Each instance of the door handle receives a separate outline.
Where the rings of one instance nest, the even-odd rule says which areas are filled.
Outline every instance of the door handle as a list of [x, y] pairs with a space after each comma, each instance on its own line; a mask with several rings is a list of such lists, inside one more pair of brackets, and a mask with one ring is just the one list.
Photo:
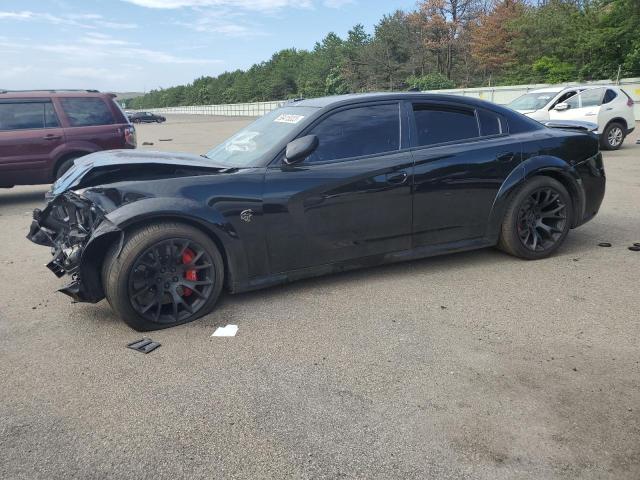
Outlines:
[[44, 137], [45, 140], [58, 140], [62, 138], [62, 136], [61, 135], [57, 135], [49, 134]]
[[496, 158], [498, 162], [508, 163], [514, 160], [515, 156], [513, 153], [507, 152], [503, 152], [505, 153], [499, 153]]
[[396, 172], [387, 174], [385, 178], [387, 183], [396, 185], [400, 185], [405, 183], [407, 180], [408, 176], [409, 175], [405, 172], [394, 173]]

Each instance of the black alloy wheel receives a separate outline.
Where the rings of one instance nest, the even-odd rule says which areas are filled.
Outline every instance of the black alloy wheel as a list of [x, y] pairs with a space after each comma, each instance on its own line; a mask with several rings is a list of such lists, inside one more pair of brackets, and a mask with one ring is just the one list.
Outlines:
[[178, 323], [185, 320], [205, 304], [211, 294], [216, 278], [212, 260], [202, 246], [195, 242], [185, 238], [172, 238], [157, 243], [145, 250], [136, 260], [129, 276], [128, 296], [135, 311], [146, 320], [156, 323]]
[[547, 176], [537, 176], [530, 179], [513, 192], [512, 197], [504, 215], [498, 245], [500, 249], [512, 255], [529, 260], [541, 259], [547, 257], [557, 250], [564, 241], [572, 225], [573, 206], [571, 197], [564, 185], [557, 180]]
[[146, 225], [127, 231], [123, 245], [116, 241], [107, 252], [102, 268], [102, 280], [105, 296], [115, 313], [133, 328], [139, 331], [156, 330], [190, 322], [210, 312], [214, 307], [222, 290], [225, 276], [225, 269], [222, 255], [213, 240], [204, 232], [190, 225], [177, 222], [166, 221]]
[[561, 237], [565, 229], [567, 221], [567, 207], [560, 194], [551, 187], [543, 187], [532, 192], [526, 201], [522, 203], [518, 215], [518, 235], [523, 245], [528, 249], [535, 252], [543, 252], [553, 247]]

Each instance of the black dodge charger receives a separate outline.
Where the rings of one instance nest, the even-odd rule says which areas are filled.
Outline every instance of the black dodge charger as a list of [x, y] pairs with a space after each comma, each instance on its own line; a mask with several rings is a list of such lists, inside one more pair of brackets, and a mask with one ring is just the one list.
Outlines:
[[235, 293], [342, 270], [497, 245], [509, 254], [526, 259], [546, 258], [560, 247], [569, 231], [595, 216], [604, 197], [605, 177], [596, 135], [569, 124], [548, 128], [516, 112], [480, 100], [455, 96], [409, 93], [351, 95], [295, 101], [264, 116], [204, 155], [133, 151], [100, 152], [83, 157], [51, 188], [45, 209], [36, 210], [28, 239], [52, 248], [53, 258], [48, 266], [57, 276], [70, 275], [73, 281], [61, 291], [78, 301], [97, 302], [106, 297], [115, 312], [136, 330], [158, 329], [191, 321], [212, 310], [223, 288]]

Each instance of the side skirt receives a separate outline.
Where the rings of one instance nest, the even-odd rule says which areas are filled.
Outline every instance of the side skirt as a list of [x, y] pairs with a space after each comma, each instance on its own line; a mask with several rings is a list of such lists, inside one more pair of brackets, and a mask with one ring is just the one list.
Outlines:
[[417, 247], [412, 249], [365, 257], [336, 263], [314, 266], [286, 272], [251, 278], [246, 282], [235, 282], [230, 287], [230, 293], [241, 293], [292, 282], [303, 279], [352, 270], [431, 257], [441, 255], [495, 246], [496, 242], [483, 237], [473, 239], [442, 244]]

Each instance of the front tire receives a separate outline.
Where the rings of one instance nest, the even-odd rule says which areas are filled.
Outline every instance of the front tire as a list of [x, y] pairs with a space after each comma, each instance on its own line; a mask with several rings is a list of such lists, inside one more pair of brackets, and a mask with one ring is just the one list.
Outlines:
[[525, 259], [532, 260], [546, 258], [555, 252], [563, 243], [570, 229], [573, 215], [571, 199], [565, 187], [555, 179], [544, 176], [539, 176], [533, 178], [522, 186], [513, 197], [505, 215], [501, 229], [499, 248], [512, 255]]
[[606, 126], [600, 138], [601, 148], [605, 150], [615, 150], [619, 149], [622, 145], [624, 141], [625, 137], [625, 129], [623, 125], [616, 122], [612, 122]]
[[224, 264], [220, 253], [214, 242], [203, 232], [191, 226], [179, 223], [163, 222], [139, 228], [129, 233], [120, 252], [117, 243], [108, 251], [102, 270], [102, 278], [105, 295], [114, 312], [136, 331], [147, 331], [161, 329], [193, 321], [212, 310], [220, 294], [224, 279]]

